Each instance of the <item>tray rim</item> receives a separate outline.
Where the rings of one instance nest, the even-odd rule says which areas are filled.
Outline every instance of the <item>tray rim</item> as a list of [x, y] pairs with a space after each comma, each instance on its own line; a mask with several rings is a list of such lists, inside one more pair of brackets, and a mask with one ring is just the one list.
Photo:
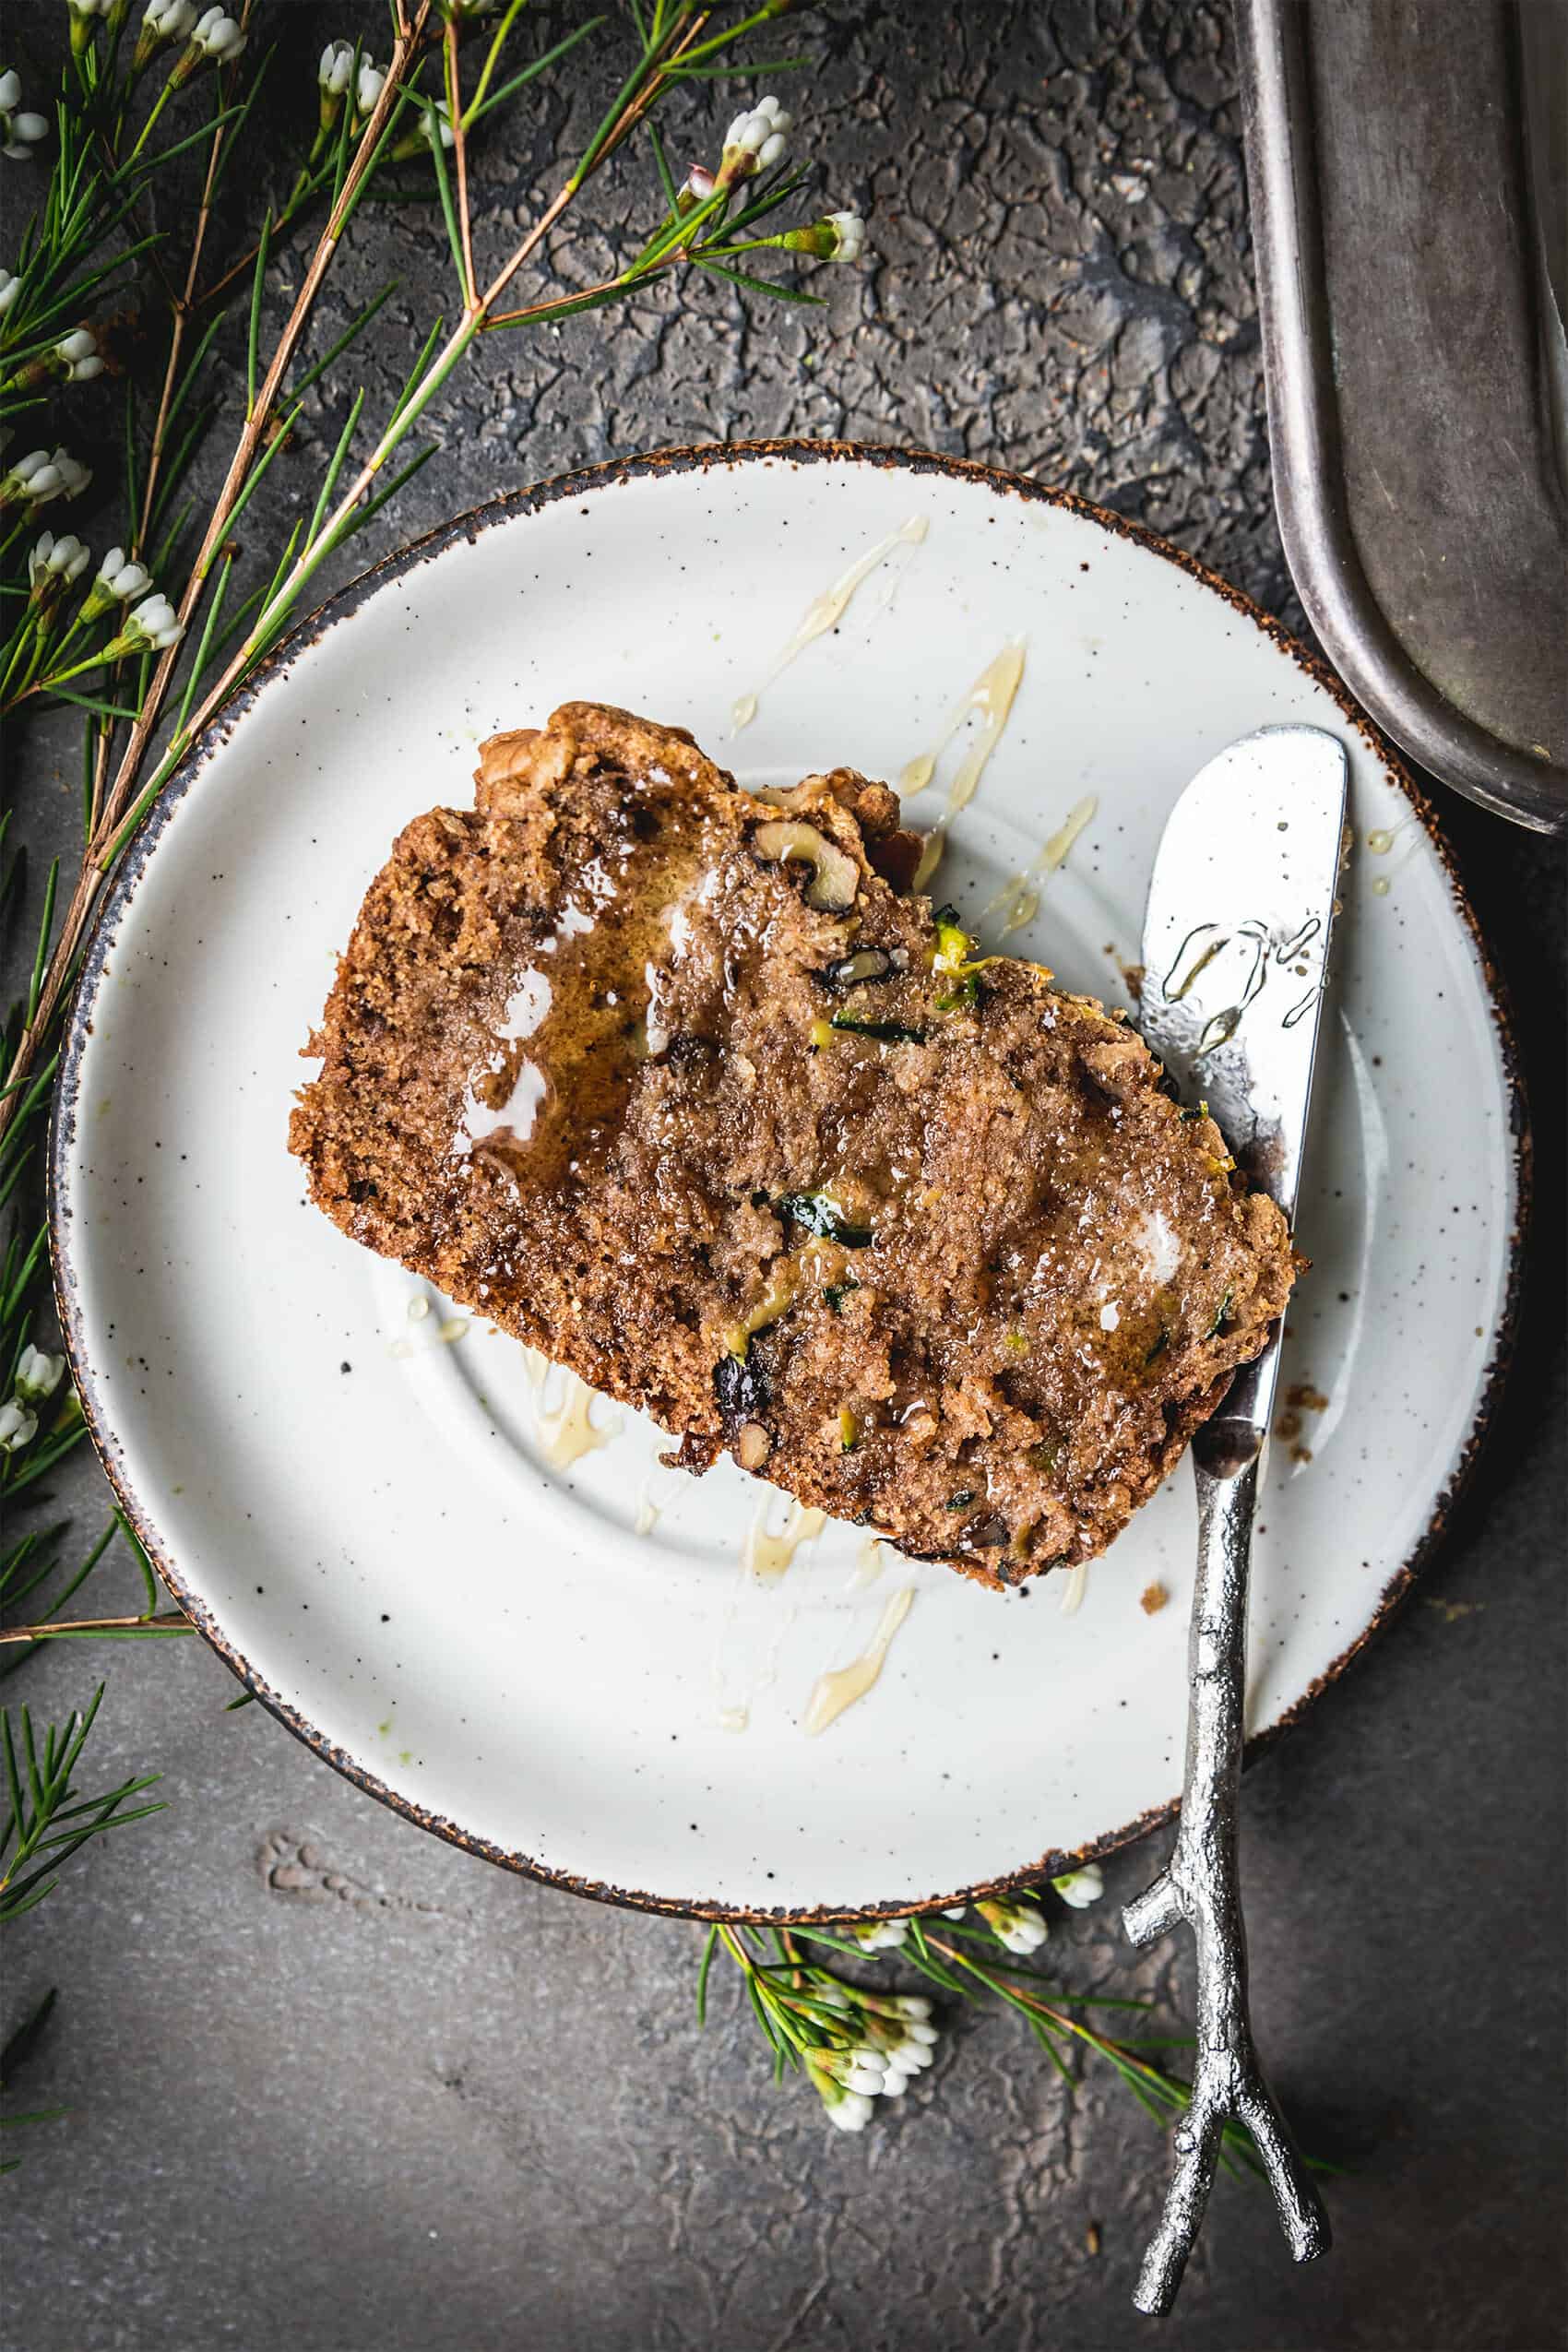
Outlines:
[[1374, 596], [1357, 548], [1337, 461], [1338, 424], [1305, 54], [1306, 0], [1236, 0], [1241, 91], [1276, 508], [1287, 561], [1305, 609], [1332, 661], [1380, 727], [1437, 779], [1515, 824], [1552, 836], [1568, 830], [1568, 766], [1520, 751], [1467, 716], [1426, 677], [1406, 650]]

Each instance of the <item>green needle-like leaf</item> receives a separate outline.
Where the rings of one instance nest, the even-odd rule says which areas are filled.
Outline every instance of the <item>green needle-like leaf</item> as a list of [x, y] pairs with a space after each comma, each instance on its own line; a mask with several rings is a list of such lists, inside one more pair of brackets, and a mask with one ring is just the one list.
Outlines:
[[284, 445], [303, 410], [303, 402], [296, 401], [288, 410], [275, 429], [270, 444], [260, 454], [236, 496], [229, 517], [231, 525], [238, 520]]
[[440, 118], [433, 102], [421, 100], [421, 109], [434, 171], [440, 201], [461, 301], [467, 301], [469, 291], [467, 283], [465, 260], [451, 181], [439, 129]]
[[51, 864], [46, 883], [35, 956], [28, 992], [26, 1018], [30, 1022], [36, 1010], [44, 973], [53, 929], [53, 921], [61, 861], [56, 857]]
[[123, 1512], [116, 1511], [114, 1521], [136, 1562], [143, 1581], [148, 1614], [155, 1614], [159, 1607], [160, 1594], [153, 1564], [134, 1526]]
[[719, 1940], [719, 1929], [715, 1926], [708, 1929], [698, 1973], [696, 1990], [696, 2012], [699, 2029], [706, 2025], [707, 1985], [713, 1959]]
[[175, 725], [175, 737], [183, 741], [192, 702], [206, 671], [211, 643], [221, 613], [233, 561], [227, 553], [221, 561], [208, 602], [202, 636], [188, 672]]
[[724, 279], [741, 289], [787, 303], [813, 306], [825, 306], [824, 299], [785, 283], [767, 281], [707, 259], [699, 254], [693, 256], [695, 265], [711, 274]]
[[465, 110], [465, 123], [470, 126], [499, 106], [589, 37], [606, 21], [601, 14], [591, 18], [486, 96], [479, 89]]
[[289, 397], [295, 398], [318, 381], [351, 346], [394, 292], [398, 291], [400, 281], [395, 279], [388, 281], [361, 312], [324, 355], [294, 384]]
[[684, 80], [709, 80], [717, 82], [742, 79], [754, 80], [763, 76], [792, 72], [803, 69], [811, 61], [803, 55], [720, 65], [674, 65], [669, 68], [671, 77]]
[[270, 221], [264, 220], [257, 244], [252, 281], [246, 354], [246, 417], [254, 416], [255, 410], [261, 311], [270, 242]]
[[662, 139], [656, 125], [650, 122], [647, 125], [651, 146], [670, 214], [675, 216], [679, 209], [677, 187], [667, 158]]
[[82, 708], [105, 719], [135, 720], [140, 714], [137, 709], [99, 697], [53, 684], [49, 689], [50, 699]]
[[304, 537], [304, 545], [307, 550], [314, 545], [341, 474], [364, 403], [365, 395], [362, 386], [355, 395], [323, 480], [319, 495]]

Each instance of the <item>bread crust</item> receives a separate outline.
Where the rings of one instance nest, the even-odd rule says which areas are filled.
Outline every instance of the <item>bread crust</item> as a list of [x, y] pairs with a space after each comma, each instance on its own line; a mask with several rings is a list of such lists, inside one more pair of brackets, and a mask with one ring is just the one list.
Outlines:
[[315, 1202], [343, 1230], [662, 1425], [698, 1471], [722, 1450], [801, 1499], [996, 1586], [1099, 1553], [1158, 1485], [1286, 1304], [1295, 1266], [1280, 1211], [1236, 1180], [1218, 1129], [1167, 1098], [1158, 1065], [1123, 1019], [1016, 958], [986, 958], [922, 897], [899, 896], [912, 861], [894, 793], [842, 767], [768, 800], [740, 790], [686, 733], [602, 705], [576, 703], [482, 745], [474, 810], [435, 809], [406, 826], [367, 895], [315, 1039], [322, 1073], [300, 1092], [289, 1132]]

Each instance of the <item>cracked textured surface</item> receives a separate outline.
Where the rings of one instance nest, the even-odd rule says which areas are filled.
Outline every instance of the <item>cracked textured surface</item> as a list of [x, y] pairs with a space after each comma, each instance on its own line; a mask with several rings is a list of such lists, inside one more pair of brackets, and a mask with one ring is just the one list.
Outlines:
[[[573, 1902], [426, 1840], [327, 1773], [258, 1709], [227, 1716], [224, 1669], [193, 1643], [89, 1657], [65, 1647], [29, 1667], [30, 1701], [63, 1712], [108, 1669], [99, 1772], [162, 1767], [172, 1812], [91, 1856], [9, 1937], [5, 2022], [57, 1982], [61, 2001], [17, 2092], [71, 2115], [28, 2136], [25, 2169], [6, 2181], [0, 2339], [9, 2352], [255, 2352], [281, 2340], [294, 2352], [903, 2352], [1147, 2341], [1127, 2299], [1165, 2168], [1154, 2127], [1091, 2065], [1072, 2096], [1005, 2015], [964, 2020], [922, 2084], [856, 2141], [830, 2133], [804, 2091], [771, 2088], [753, 2031], [719, 1979], [705, 2037], [691, 2016], [695, 1930]], [[838, 1], [807, 41], [824, 61], [797, 89], [831, 197], [873, 215], [873, 266], [817, 277], [827, 310], [745, 313], [732, 290], [708, 285], [489, 350], [436, 412], [444, 446], [365, 554], [503, 488], [608, 454], [713, 435], [797, 433], [925, 444], [1033, 470], [1142, 517], [1295, 618], [1273, 524], [1229, 23], [1222, 6], [1080, 1], [896, 11]], [[1339, 2245], [1327, 2263], [1292, 2273], [1262, 2196], [1223, 2183], [1165, 2344], [1224, 2352], [1346, 2347], [1533, 2352], [1562, 2342], [1562, 1380], [1550, 1231], [1533, 1289], [1542, 1301], [1492, 1450], [1424, 1592], [1367, 1660], [1248, 1778], [1242, 1835], [1260, 2038], [1281, 2096], [1309, 2144], [1352, 2168], [1329, 2192]], [[1451, 830], [1520, 997], [1537, 1087], [1545, 1226], [1556, 1224], [1562, 916], [1550, 852], [1460, 809]], [[444, 290], [439, 222], [413, 212], [357, 227], [337, 303], [383, 283], [396, 229], [401, 283], [364, 345], [374, 408]], [[1153, 1872], [1146, 1848], [1116, 1858], [1099, 1911], [1055, 1920], [1051, 1954], [1074, 1990], [1150, 1993], [1174, 2026], [1188, 1978], [1183, 1943], [1128, 1954], [1113, 1909]], [[611, 86], [608, 54], [566, 92], [552, 77], [478, 167], [489, 244], [523, 219]], [[638, 216], [647, 177], [638, 160], [607, 181], [552, 256], [567, 282], [588, 282]], [[75, 746], [41, 730], [17, 765], [32, 840], [70, 839]], [[306, 500], [348, 397], [338, 381], [254, 510], [259, 546]], [[292, 4], [269, 101], [279, 138], [318, 46], [356, 14]], [[728, 113], [726, 90], [694, 94], [671, 130], [679, 160]], [[54, 0], [9, 11], [24, 62], [57, 38]], [[89, 1526], [103, 1505], [96, 1472], [78, 1459], [59, 1497]]]

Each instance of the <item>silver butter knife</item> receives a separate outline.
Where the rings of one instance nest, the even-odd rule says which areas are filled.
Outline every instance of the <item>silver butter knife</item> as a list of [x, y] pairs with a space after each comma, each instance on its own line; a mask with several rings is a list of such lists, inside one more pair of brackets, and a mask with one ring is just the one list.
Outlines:
[[[1245, 1176], [1294, 1218], [1340, 865], [1347, 786], [1346, 752], [1331, 734], [1302, 726], [1273, 726], [1239, 740], [1208, 764], [1177, 801], [1161, 839], [1146, 905], [1140, 1028], [1187, 1100], [1205, 1099]], [[1321, 2201], [1269, 2092], [1255, 2054], [1248, 2013], [1246, 1953], [1237, 1859], [1237, 1822], [1244, 1715], [1249, 1569], [1259, 1468], [1278, 1383], [1279, 1327], [1261, 1355], [1242, 1369], [1191, 1446], [1199, 1504], [1199, 1542], [1189, 1643], [1189, 1714], [1184, 1789], [1176, 1843], [1164, 1871], [1123, 1917], [1132, 1942], [1142, 1946], [1184, 1919], [1194, 1927], [1196, 1951], [1196, 2039], [1192, 2103], [1174, 2131], [1175, 2161], [1161, 2224], [1146, 2252], [1134, 2301], [1154, 2316], [1170, 2310], [1199, 2229], [1229, 2119], [1247, 2127], [1264, 2164], [1293, 2258], [1307, 2262], [1327, 2250], [1331, 2236]]]

